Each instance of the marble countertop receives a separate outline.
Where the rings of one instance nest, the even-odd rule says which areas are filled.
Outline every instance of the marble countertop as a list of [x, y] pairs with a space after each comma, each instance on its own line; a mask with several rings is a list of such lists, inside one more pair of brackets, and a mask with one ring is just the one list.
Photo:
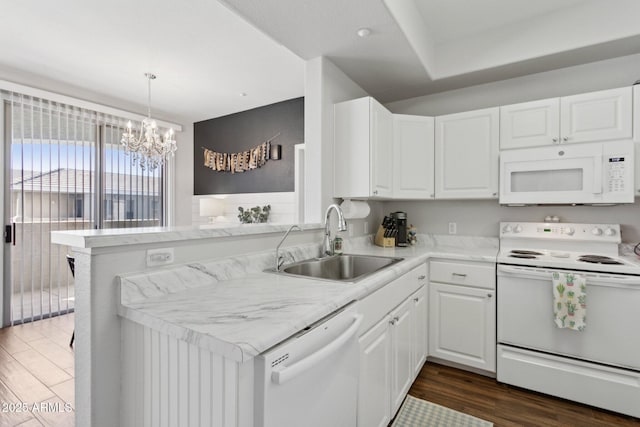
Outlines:
[[[206, 265], [199, 264], [145, 274], [127, 275], [120, 278], [123, 296], [119, 312], [123, 317], [209, 350], [237, 362], [247, 361], [352, 301], [360, 299], [432, 258], [442, 258], [474, 261], [495, 262], [498, 249], [498, 238], [485, 238], [437, 236], [422, 236], [418, 245], [405, 248], [382, 248], [372, 245], [370, 237], [345, 241], [345, 253], [402, 257], [406, 259], [352, 284], [301, 278], [262, 272], [262, 258], [214, 260]], [[318, 248], [314, 246], [303, 251], [291, 259], [302, 259]], [[243, 271], [241, 277], [232, 277], [231, 265]], [[242, 269], [241, 265], [252, 265], [250, 270]], [[264, 263], [272, 260], [265, 256]]]
[[[226, 224], [222, 227], [214, 224], [210, 225], [175, 227], [150, 227], [107, 229], [98, 229], [55, 231], [51, 231], [51, 242], [77, 248], [94, 248], [138, 244], [142, 244], [214, 238], [275, 233], [282, 233], [289, 229], [291, 224], [270, 224], [236, 224], [232, 226]], [[323, 229], [322, 224], [301, 224], [300, 227], [303, 231]]]

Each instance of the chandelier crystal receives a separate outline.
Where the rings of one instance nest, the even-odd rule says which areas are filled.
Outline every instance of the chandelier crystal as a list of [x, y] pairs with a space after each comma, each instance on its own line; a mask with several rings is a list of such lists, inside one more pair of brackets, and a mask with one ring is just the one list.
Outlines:
[[173, 156], [177, 149], [173, 128], [170, 128], [162, 137], [158, 132], [158, 127], [156, 121], [151, 118], [151, 80], [157, 79], [155, 75], [150, 73], [144, 73], [148, 80], [148, 117], [142, 120], [139, 132], [134, 132], [132, 122], [128, 121], [127, 129], [122, 136], [121, 142], [125, 149], [126, 154], [131, 154], [133, 164], [138, 162], [142, 170], [146, 169], [155, 170], [158, 166], [162, 166], [169, 156]]

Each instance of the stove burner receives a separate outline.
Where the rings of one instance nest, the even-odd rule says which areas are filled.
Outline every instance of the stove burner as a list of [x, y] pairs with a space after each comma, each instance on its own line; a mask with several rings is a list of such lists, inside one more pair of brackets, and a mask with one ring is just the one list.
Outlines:
[[509, 257], [525, 259], [536, 259], [537, 257], [538, 256], [531, 254], [527, 254], [513, 253], [509, 255]]
[[512, 249], [511, 254], [520, 255], [543, 255], [542, 253], [534, 251], [528, 250], [513, 250]]
[[593, 263], [596, 264], [619, 265], [623, 265], [623, 263], [607, 256], [597, 255], [580, 255], [577, 260], [581, 262]]

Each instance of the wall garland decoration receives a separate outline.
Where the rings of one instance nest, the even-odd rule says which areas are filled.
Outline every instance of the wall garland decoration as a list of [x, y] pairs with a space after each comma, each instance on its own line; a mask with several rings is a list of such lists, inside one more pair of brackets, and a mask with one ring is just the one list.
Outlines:
[[263, 166], [269, 160], [278, 160], [280, 157], [272, 155], [272, 141], [280, 135], [280, 132], [258, 146], [242, 152], [234, 153], [226, 153], [218, 152], [202, 147], [204, 151], [204, 166], [218, 172], [230, 172], [233, 174], [253, 170]]

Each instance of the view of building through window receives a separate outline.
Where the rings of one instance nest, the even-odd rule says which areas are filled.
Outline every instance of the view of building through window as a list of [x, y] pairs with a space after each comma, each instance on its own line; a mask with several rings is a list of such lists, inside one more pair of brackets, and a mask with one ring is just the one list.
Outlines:
[[6, 136], [11, 142], [7, 161], [10, 172], [5, 190], [5, 208], [11, 223], [12, 244], [4, 256], [10, 257], [10, 275], [5, 282], [11, 286], [10, 319], [4, 319], [4, 323], [19, 323], [72, 311], [74, 306], [74, 280], [66, 260], [71, 249], [50, 244], [50, 231], [155, 226], [164, 224], [163, 205], [163, 169], [145, 170], [133, 164], [119, 142], [124, 128], [120, 120], [102, 117], [93, 112], [38, 100], [13, 99], [5, 103], [7, 126]]

